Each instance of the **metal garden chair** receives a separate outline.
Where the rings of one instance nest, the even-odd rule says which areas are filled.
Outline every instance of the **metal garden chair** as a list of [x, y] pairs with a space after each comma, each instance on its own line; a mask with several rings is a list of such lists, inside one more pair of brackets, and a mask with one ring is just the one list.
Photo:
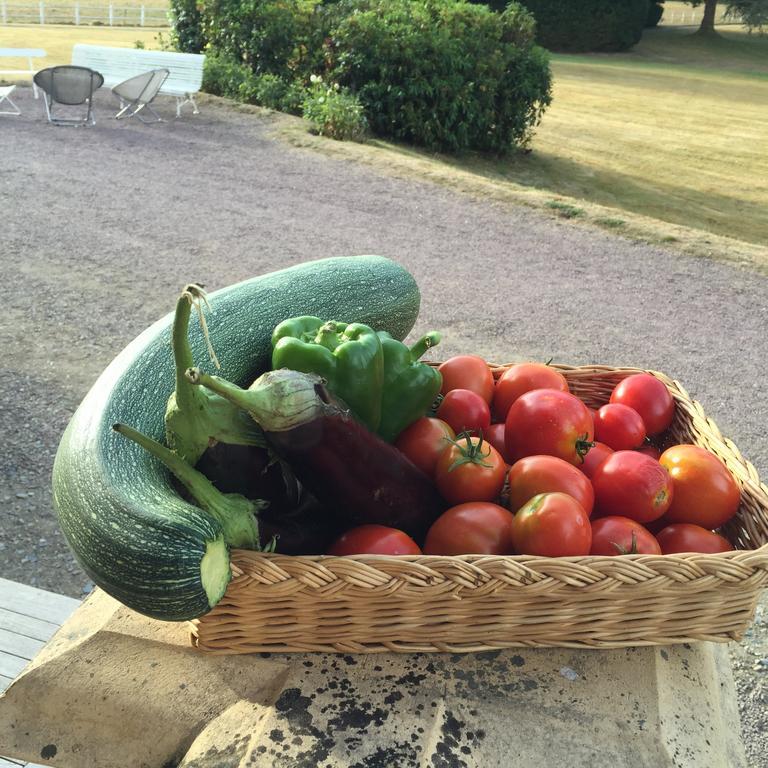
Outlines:
[[[15, 85], [11, 85], [9, 86], [0, 86], [0, 114], [7, 115], [20, 115], [21, 112], [16, 104], [11, 100], [10, 95], [15, 90]], [[10, 106], [7, 108], [3, 108], [2, 105], [5, 101]]]
[[[113, 87], [111, 92], [116, 95], [120, 101], [121, 110], [115, 115], [116, 120], [126, 117], [137, 117], [142, 123], [162, 122], [163, 120], [150, 105], [170, 73], [168, 69], [155, 69], [132, 77]], [[145, 109], [154, 116], [155, 120], [147, 120], [139, 113]]]
[[[35, 74], [34, 83], [44, 91], [46, 113], [49, 122], [58, 125], [95, 125], [92, 109], [93, 94], [105, 81], [100, 73], [85, 67], [64, 65], [43, 69]], [[54, 114], [54, 104], [69, 106], [87, 105], [85, 116], [71, 117], [62, 117]]]

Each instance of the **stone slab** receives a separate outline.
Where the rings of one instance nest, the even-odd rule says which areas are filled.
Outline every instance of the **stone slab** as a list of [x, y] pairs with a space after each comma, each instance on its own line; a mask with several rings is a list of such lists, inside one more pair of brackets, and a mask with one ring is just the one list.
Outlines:
[[475, 654], [261, 654], [250, 656], [213, 656], [191, 649], [186, 625], [158, 622], [137, 615], [97, 590], [60, 630], [0, 699], [0, 754], [62, 768], [416, 768], [535, 768], [566, 765], [570, 768], [741, 768], [746, 765], [726, 647], [706, 644], [612, 650], [524, 649]]

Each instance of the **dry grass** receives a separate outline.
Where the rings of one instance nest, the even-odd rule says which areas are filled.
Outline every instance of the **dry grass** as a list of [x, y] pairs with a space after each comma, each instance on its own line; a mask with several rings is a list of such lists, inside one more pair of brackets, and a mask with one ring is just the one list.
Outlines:
[[554, 101], [535, 136], [532, 153], [500, 162], [483, 158], [468, 158], [459, 165], [494, 179], [550, 190], [559, 195], [578, 198], [758, 244], [768, 244], [768, 38], [763, 41], [764, 60], [749, 63], [754, 69], [736, 69], [736, 58], [727, 59], [728, 69], [705, 69], [698, 58], [704, 52], [697, 46], [690, 53], [696, 64], [653, 64], [651, 47], [660, 48], [661, 30], [648, 36], [652, 46], [640, 46], [639, 54], [614, 57], [581, 56], [555, 57], [553, 64], [555, 78]]
[[284, 129], [294, 144], [323, 147], [325, 151], [349, 155], [393, 173], [427, 176], [442, 183], [488, 197], [523, 202], [562, 216], [563, 204], [584, 211], [575, 219], [655, 242], [670, 243], [687, 250], [768, 268], [768, 39], [726, 28], [721, 39], [708, 40], [674, 28], [651, 30], [631, 53], [553, 57], [556, 95], [533, 139], [533, 152], [501, 159], [470, 155], [461, 158], [441, 157], [378, 141], [356, 148], [306, 138], [294, 127]]
[[[34, 60], [34, 64], [40, 68], [71, 63], [72, 48], [74, 44], [81, 43], [122, 47], [134, 47], [137, 41], [143, 42], [147, 48], [157, 48], [157, 36], [160, 30], [147, 28], [136, 28], [73, 26], [8, 25], [0, 27], [0, 47], [33, 48], [43, 48], [48, 54], [45, 59]], [[2, 69], [27, 68], [26, 60], [4, 59]], [[1, 78], [9, 82], [29, 81], [31, 77], [6, 75]]]

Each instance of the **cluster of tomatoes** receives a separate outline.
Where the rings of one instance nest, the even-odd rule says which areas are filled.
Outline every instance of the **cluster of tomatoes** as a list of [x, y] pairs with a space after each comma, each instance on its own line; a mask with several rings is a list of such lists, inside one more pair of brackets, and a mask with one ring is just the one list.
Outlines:
[[561, 556], [719, 552], [734, 548], [715, 531], [737, 513], [740, 489], [719, 457], [695, 445], [669, 445], [668, 432], [676, 407], [665, 385], [654, 376], [642, 373], [626, 377], [614, 389], [607, 404], [594, 411], [570, 391], [564, 375], [546, 364], [526, 363], [512, 366], [495, 382], [487, 363], [479, 356], [461, 355], [442, 363], [443, 396], [434, 416], [421, 418], [399, 436], [395, 445], [434, 482], [450, 508], [431, 526], [422, 549], [403, 532], [374, 525], [343, 535], [330, 554], [522, 554], [554, 557]]

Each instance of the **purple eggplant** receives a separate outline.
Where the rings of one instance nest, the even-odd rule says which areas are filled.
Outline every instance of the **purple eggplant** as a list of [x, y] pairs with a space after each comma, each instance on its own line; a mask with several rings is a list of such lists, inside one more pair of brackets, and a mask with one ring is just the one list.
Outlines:
[[189, 381], [203, 386], [248, 412], [263, 430], [271, 448], [279, 457], [288, 463], [298, 479], [322, 504], [338, 512], [348, 525], [377, 524], [398, 528], [421, 542], [429, 527], [447, 507], [430, 479], [390, 444], [386, 443], [355, 419], [344, 403], [332, 395], [317, 376], [283, 369], [266, 373], [258, 378], [246, 391], [218, 377], [206, 375], [194, 368], [187, 371]]

